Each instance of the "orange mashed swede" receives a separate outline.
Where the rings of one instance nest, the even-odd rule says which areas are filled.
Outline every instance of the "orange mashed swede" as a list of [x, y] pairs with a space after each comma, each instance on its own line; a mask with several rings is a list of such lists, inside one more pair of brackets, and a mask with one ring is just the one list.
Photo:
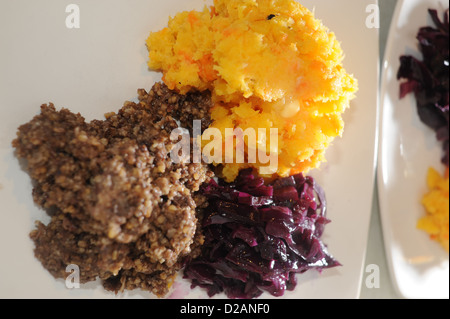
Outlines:
[[439, 242], [448, 253], [449, 249], [449, 171], [447, 167], [446, 172], [443, 177], [433, 168], [429, 168], [427, 178], [427, 183], [429, 190], [422, 198], [422, 203], [426, 211], [426, 215], [419, 220], [417, 224], [417, 228], [427, 232], [432, 240]]
[[[278, 146], [270, 145], [270, 138], [245, 139], [246, 150], [264, 146], [268, 154], [279, 156], [273, 175], [263, 177], [287, 176], [317, 168], [325, 159], [325, 151], [335, 138], [343, 135], [344, 125], [342, 116], [358, 89], [357, 80], [345, 71], [342, 63], [344, 55], [336, 36], [315, 17], [313, 13], [296, 1], [290, 0], [214, 0], [214, 6], [206, 7], [201, 11], [182, 12], [169, 19], [168, 27], [156, 32], [151, 32], [147, 40], [149, 55], [148, 65], [150, 69], [162, 71], [165, 84], [170, 88], [185, 93], [193, 89], [211, 91], [214, 105], [211, 114], [213, 122], [210, 127], [218, 128], [225, 137], [225, 128], [262, 128], [267, 129], [267, 137], [270, 128], [278, 128]], [[260, 168], [266, 164], [258, 160], [254, 163], [222, 163], [222, 177], [229, 182], [234, 180], [240, 170], [249, 167]]]

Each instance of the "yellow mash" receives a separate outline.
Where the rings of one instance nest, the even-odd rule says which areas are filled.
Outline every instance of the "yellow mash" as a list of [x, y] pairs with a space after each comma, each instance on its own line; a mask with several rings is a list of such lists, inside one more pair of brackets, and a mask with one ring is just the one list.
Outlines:
[[[170, 19], [167, 27], [158, 32], [152, 32], [146, 41], [149, 52], [149, 68], [163, 72], [163, 80], [169, 88], [185, 93], [192, 89], [204, 90], [209, 89], [213, 94], [212, 128], [218, 128], [225, 137], [225, 128], [242, 128], [267, 129], [266, 137], [258, 134], [255, 140], [245, 138], [245, 150], [262, 148], [269, 155], [276, 155], [278, 160], [274, 176], [286, 176], [301, 172], [305, 173], [316, 167], [325, 160], [324, 153], [334, 138], [342, 135], [344, 127], [342, 115], [357, 92], [357, 82], [342, 66], [343, 52], [335, 36], [307, 9], [294, 0], [215, 0], [213, 7], [205, 7], [203, 11], [182, 12]], [[248, 167], [259, 168], [268, 165], [257, 158], [255, 163], [223, 163], [222, 177], [229, 181], [234, 180], [240, 169]], [[269, 128], [278, 128], [278, 143], [271, 145], [269, 137]], [[225, 148], [225, 139], [221, 142]]]
[[429, 168], [427, 179], [427, 181], [429, 192], [423, 196], [422, 202], [426, 211], [426, 215], [418, 221], [417, 227], [427, 232], [432, 240], [436, 240], [438, 242], [445, 248], [448, 253], [449, 249], [449, 181], [448, 168], [445, 175], [441, 176], [434, 168]]

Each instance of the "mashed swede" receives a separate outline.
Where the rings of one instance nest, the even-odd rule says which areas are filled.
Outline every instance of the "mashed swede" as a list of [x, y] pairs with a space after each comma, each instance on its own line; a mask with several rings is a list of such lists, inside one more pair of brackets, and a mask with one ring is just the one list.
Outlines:
[[417, 224], [418, 228], [428, 233], [431, 239], [439, 242], [446, 251], [449, 252], [449, 174], [447, 168], [445, 175], [443, 176], [433, 168], [428, 169], [427, 183], [429, 190], [422, 198], [422, 203], [426, 211], [426, 215], [419, 220]]
[[[278, 128], [278, 146], [270, 145], [269, 139], [257, 139], [256, 144], [263, 142], [268, 153], [279, 156], [275, 175], [286, 176], [301, 172], [306, 173], [325, 160], [324, 153], [332, 141], [343, 133], [344, 125], [342, 115], [357, 92], [357, 80], [345, 71], [342, 64], [343, 52], [335, 36], [307, 9], [294, 0], [215, 0], [214, 5], [201, 11], [182, 12], [170, 19], [167, 27], [158, 32], [152, 32], [146, 41], [149, 52], [149, 68], [163, 72], [163, 80], [169, 88], [185, 93], [192, 89], [211, 90], [215, 107], [212, 111], [212, 127], [219, 129], [225, 137], [225, 128], [266, 128], [268, 133], [270, 128]], [[223, 164], [222, 176], [228, 181], [234, 180], [240, 170], [247, 167], [259, 168], [265, 165], [257, 160], [256, 163], [238, 163]], [[257, 148], [254, 141], [245, 140], [246, 148]]]

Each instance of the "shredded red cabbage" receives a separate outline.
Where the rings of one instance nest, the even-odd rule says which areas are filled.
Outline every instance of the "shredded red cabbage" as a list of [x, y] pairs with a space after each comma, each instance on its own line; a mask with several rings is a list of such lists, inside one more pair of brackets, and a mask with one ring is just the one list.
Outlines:
[[436, 132], [437, 138], [443, 145], [443, 152], [442, 163], [449, 167], [449, 12], [447, 8], [442, 22], [438, 15], [437, 10], [429, 9], [428, 11], [436, 27], [429, 26], [420, 28], [417, 37], [419, 44], [419, 48], [423, 56], [423, 62], [411, 56], [401, 56], [400, 59], [401, 64], [397, 76], [398, 79], [407, 79], [400, 86], [400, 99], [411, 93], [415, 94], [418, 113], [422, 122], [424, 123]]
[[184, 270], [184, 278], [191, 279], [191, 288], [198, 286], [206, 289], [209, 296], [223, 292], [230, 298], [250, 299], [259, 297], [265, 290], [274, 296], [282, 296], [286, 290], [293, 290], [296, 285], [295, 274], [304, 272], [310, 269], [320, 270], [341, 265], [329, 253], [321, 238], [325, 225], [330, 222], [326, 217], [326, 199], [322, 188], [310, 177], [305, 177], [301, 174], [277, 180], [269, 185], [265, 185], [264, 180], [253, 175], [251, 169], [241, 171], [236, 181], [231, 184], [217, 183], [213, 180], [208, 184], [204, 185], [202, 191], [208, 198], [209, 205], [205, 210], [202, 224], [205, 238], [201, 256], [187, 264]]

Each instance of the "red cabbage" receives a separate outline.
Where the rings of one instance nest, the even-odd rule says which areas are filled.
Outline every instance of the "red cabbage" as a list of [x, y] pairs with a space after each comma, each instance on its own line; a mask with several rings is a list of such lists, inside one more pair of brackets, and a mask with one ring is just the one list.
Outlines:
[[417, 109], [421, 121], [436, 132], [437, 139], [442, 143], [443, 152], [442, 163], [449, 167], [449, 13], [448, 8], [444, 14], [443, 22], [439, 20], [437, 10], [429, 9], [428, 11], [436, 27], [424, 27], [420, 28], [417, 37], [419, 44], [419, 48], [423, 57], [423, 62], [411, 56], [400, 56], [400, 62], [401, 64], [397, 74], [398, 79], [407, 79], [400, 86], [400, 99], [410, 93], [414, 93], [416, 99]]
[[293, 290], [297, 283], [294, 275], [312, 269], [320, 270], [341, 265], [329, 253], [321, 238], [326, 224], [330, 222], [326, 217], [326, 199], [322, 188], [310, 177], [305, 177], [301, 174], [277, 180], [266, 186], [263, 179], [255, 177], [251, 169], [241, 171], [236, 181], [232, 184], [211, 182], [203, 186], [201, 191], [207, 196], [209, 205], [205, 210], [202, 224], [205, 240], [200, 257], [189, 262], [184, 268], [184, 278], [190, 279], [192, 289], [198, 286], [206, 289], [209, 296], [223, 292], [230, 298], [242, 298], [247, 299], [259, 297], [265, 290], [274, 296], [282, 296], [286, 290]]

